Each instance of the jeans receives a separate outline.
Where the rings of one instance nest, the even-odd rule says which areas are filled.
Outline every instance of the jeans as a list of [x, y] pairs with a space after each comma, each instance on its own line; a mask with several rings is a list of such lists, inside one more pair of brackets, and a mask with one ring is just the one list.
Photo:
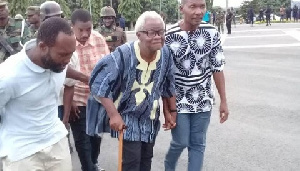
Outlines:
[[183, 150], [187, 147], [188, 149], [188, 171], [197, 171], [201, 170], [203, 165], [204, 153], [206, 145], [206, 134], [210, 120], [211, 112], [195, 113], [179, 113], [177, 116], [177, 123], [176, 127], [171, 131], [172, 135], [172, 139], [169, 150], [166, 155], [165, 162], [165, 171], [174, 171], [178, 160]]
[[80, 111], [79, 116], [80, 118], [75, 121], [70, 121], [70, 124], [72, 131], [74, 139], [76, 150], [78, 152], [78, 156], [81, 163], [81, 165], [82, 171], [96, 171], [97, 169], [98, 157], [100, 153], [100, 151], [101, 137], [91, 136], [87, 135], [86, 132], [86, 107], [84, 106], [80, 106], [78, 107]]
[[154, 143], [148, 143], [137, 141], [125, 141], [124, 139], [123, 146], [123, 158], [122, 167], [123, 171], [151, 171], [151, 166], [153, 155], [153, 151]]

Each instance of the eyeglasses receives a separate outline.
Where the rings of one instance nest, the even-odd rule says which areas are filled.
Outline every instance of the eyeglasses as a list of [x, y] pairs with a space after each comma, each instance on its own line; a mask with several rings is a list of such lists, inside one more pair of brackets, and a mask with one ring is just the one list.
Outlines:
[[161, 30], [157, 31], [150, 30], [148, 31], [138, 31], [144, 33], [150, 38], [153, 38], [157, 35], [162, 37], [163, 36], [165, 35], [165, 30]]
[[112, 16], [106, 16], [102, 18], [105, 19], [109, 19], [113, 20], [115, 18]]

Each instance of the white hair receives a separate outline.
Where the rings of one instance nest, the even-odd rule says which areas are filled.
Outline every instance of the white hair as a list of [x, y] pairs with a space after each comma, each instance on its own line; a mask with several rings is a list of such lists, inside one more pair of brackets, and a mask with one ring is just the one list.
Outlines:
[[165, 28], [165, 24], [162, 18], [157, 12], [153, 11], [145, 11], [144, 13], [140, 15], [136, 22], [135, 28], [135, 32], [138, 32], [143, 30], [144, 28], [145, 23], [147, 19], [158, 19], [162, 22], [163, 26], [163, 28]]

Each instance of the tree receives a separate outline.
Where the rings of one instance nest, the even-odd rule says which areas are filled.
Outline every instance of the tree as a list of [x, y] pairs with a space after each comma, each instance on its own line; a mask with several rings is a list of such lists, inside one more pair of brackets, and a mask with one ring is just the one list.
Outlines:
[[279, 11], [279, 9], [282, 5], [286, 7], [290, 6], [291, 2], [291, 0], [251, 0], [253, 1], [248, 0], [246, 1], [244, 1], [240, 7], [239, 11], [239, 15], [240, 13], [244, 19], [247, 19], [247, 12], [250, 7], [252, 7], [253, 8], [255, 13], [258, 14], [260, 9], [266, 9], [269, 4], [270, 7], [273, 11], [275, 13]]
[[9, 0], [8, 3], [9, 3], [10, 15], [12, 17], [13, 17], [17, 14], [19, 14], [24, 15], [26, 11], [28, 6], [29, 6], [29, 1], [27, 0]]
[[59, 4], [60, 4], [61, 7], [64, 14], [66, 18], [69, 18], [71, 14], [70, 8], [69, 8], [67, 3], [66, 0], [54, 0]]
[[[15, 16], [16, 14], [20, 14], [25, 15], [26, 11], [28, 6], [36, 5], [38, 6], [46, 1], [47, 0], [8, 0], [10, 11], [10, 16]], [[67, 4], [66, 0], [54, 0], [58, 3], [59, 3], [66, 17], [69, 17], [71, 13], [70, 8], [68, 6], [68, 2]]]
[[34, 6], [39, 6], [42, 2], [43, 4], [44, 0], [30, 0], [29, 4], [30, 3], [29, 5]]
[[141, 12], [142, 12], [150, 10], [155, 10], [155, 11], [158, 9], [153, 9], [153, 4], [155, 0], [140, 0], [141, 7], [142, 5]]
[[260, 9], [259, 0], [255, 0], [249, 1], [251, 0], [247, 0], [245, 1], [244, 1], [240, 8], [239, 13], [242, 17], [243, 19], [247, 20], [248, 18], [248, 11], [250, 8], [251, 7], [253, 8], [254, 12], [254, 13], [258, 13], [259, 9]]
[[208, 10], [212, 10], [214, 0], [206, 0], [207, 11]]
[[133, 28], [133, 24], [137, 19], [141, 13], [142, 6], [141, 5], [140, 0], [122, 0], [119, 5], [118, 8], [118, 12], [123, 15], [126, 19], [126, 20], [130, 22], [130, 28]]
[[82, 6], [83, 0], [67, 0], [68, 5], [70, 9], [70, 11], [74, 11], [74, 10], [82, 8]]
[[165, 13], [167, 17], [166, 16], [166, 20], [167, 24], [169, 22], [173, 23], [177, 21], [178, 19], [178, 1], [176, 0], [162, 0], [162, 6], [161, 8], [163, 13]]
[[[101, 0], [91, 0], [91, 10], [92, 16], [94, 27], [97, 27], [99, 23], [101, 9], [103, 5], [103, 1]], [[86, 9], [90, 10], [89, 2], [88, 0], [84, 0], [82, 6], [83, 4], [82, 8], [84, 9]]]
[[259, 2], [258, 2], [261, 8], [266, 8], [269, 4], [270, 8], [274, 11], [273, 12], [277, 13], [275, 12], [279, 12], [280, 7], [283, 5], [285, 7], [289, 7], [291, 3], [291, 0], [263, 0], [265, 1], [259, 0]]

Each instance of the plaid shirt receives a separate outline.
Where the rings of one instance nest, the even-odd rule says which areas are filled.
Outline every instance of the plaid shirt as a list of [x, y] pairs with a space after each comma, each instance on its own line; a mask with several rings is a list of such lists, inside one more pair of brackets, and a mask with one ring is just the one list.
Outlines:
[[[78, 55], [80, 66], [80, 70], [83, 74], [90, 75], [96, 64], [101, 58], [110, 53], [108, 47], [104, 38], [98, 32], [94, 31], [93, 30], [88, 41], [84, 45], [80, 44], [77, 40], [76, 47], [76, 51]], [[77, 106], [86, 106], [88, 97], [90, 93], [89, 86], [81, 82], [79, 82], [75, 85], [75, 89], [73, 101]]]

